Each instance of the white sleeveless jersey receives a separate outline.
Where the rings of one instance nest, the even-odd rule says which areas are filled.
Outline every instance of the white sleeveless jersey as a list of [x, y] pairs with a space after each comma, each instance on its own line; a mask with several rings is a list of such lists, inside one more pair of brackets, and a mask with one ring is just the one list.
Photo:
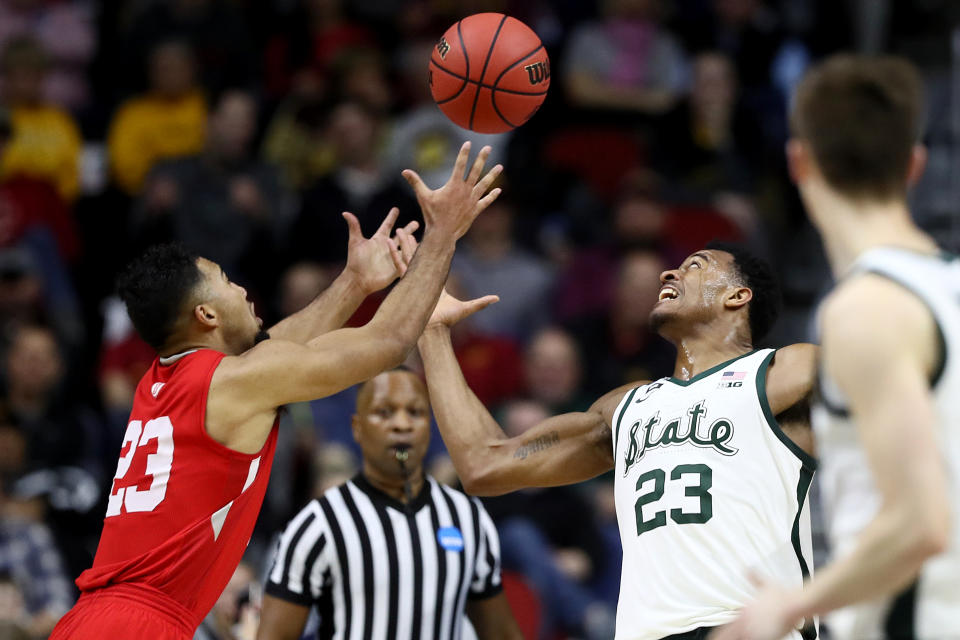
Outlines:
[[[817, 463], [785, 435], [775, 421], [766, 397], [766, 375], [774, 350], [755, 351], [709, 369], [686, 382], [667, 377], [628, 392], [614, 413], [615, 498], [623, 550], [621, 588], [617, 614], [617, 640], [652, 640], [702, 627], [726, 624], [757, 594], [747, 575], [752, 570], [783, 585], [799, 587], [813, 566], [807, 493]], [[817, 631], [809, 625], [805, 637], [814, 637]]]
[[[960, 259], [944, 256], [927, 255], [901, 249], [881, 248], [864, 253], [854, 264], [847, 278], [866, 273], [880, 274], [902, 285], [920, 298], [930, 310], [940, 330], [944, 352], [941, 366], [932, 382], [939, 420], [939, 437], [951, 484], [949, 491], [953, 508], [952, 538], [948, 550], [925, 564], [915, 584], [898, 596], [847, 608], [831, 614], [828, 619], [832, 637], [842, 640], [920, 639], [925, 640], [960, 640], [960, 416], [955, 408], [960, 395], [960, 303]], [[866, 457], [858, 440], [856, 429], [847, 412], [846, 402], [836, 385], [821, 372], [818, 397], [814, 405], [812, 418], [821, 458], [821, 487], [832, 556], [839, 559], [851, 551], [859, 533], [874, 518], [879, 502]]]

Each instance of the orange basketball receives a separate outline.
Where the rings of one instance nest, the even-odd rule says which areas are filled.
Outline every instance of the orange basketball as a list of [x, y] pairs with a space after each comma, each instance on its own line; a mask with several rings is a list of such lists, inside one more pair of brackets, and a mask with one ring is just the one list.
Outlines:
[[550, 69], [548, 56], [538, 36], [527, 26], [517, 19], [497, 13], [481, 13], [466, 17], [449, 28], [434, 48], [429, 66], [429, 80], [433, 98], [443, 113], [459, 126], [482, 133], [502, 133], [523, 124], [537, 111], [546, 96], [550, 82]]

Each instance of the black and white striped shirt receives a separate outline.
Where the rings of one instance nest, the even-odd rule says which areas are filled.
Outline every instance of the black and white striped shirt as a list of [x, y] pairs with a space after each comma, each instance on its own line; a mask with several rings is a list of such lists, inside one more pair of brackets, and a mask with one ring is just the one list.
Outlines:
[[361, 474], [347, 483], [331, 489], [300, 511], [283, 532], [266, 586], [268, 595], [306, 606], [316, 605], [320, 620], [317, 638], [339, 640], [454, 640], [460, 638], [466, 599], [485, 599], [501, 592], [499, 539], [495, 527], [479, 501], [440, 484], [428, 476], [422, 492], [407, 506], [374, 488]]

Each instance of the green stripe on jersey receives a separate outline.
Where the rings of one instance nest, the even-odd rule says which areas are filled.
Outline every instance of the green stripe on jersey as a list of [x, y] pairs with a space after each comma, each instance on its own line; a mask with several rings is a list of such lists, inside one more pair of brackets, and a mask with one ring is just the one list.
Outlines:
[[817, 469], [817, 460], [801, 448], [783, 432], [774, 415], [770, 406], [766, 391], [766, 378], [770, 363], [777, 352], [772, 350], [765, 358], [757, 370], [756, 377], [756, 386], [759, 402], [763, 413], [769, 427], [780, 441], [795, 455], [799, 458], [805, 468], [809, 468], [811, 472]]
[[640, 387], [636, 387], [630, 391], [624, 403], [619, 416], [616, 421], [615, 430], [614, 449], [614, 455], [616, 455], [616, 447], [619, 441], [619, 434], [620, 426], [623, 416], [630, 404], [634, 396]]

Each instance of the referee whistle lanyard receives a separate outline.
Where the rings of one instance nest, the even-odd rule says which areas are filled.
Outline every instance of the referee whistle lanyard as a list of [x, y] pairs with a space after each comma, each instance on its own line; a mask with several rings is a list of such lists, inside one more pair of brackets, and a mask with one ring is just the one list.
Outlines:
[[398, 447], [395, 452], [395, 455], [399, 465], [404, 481], [403, 487], [405, 499], [404, 507], [408, 516], [412, 516], [411, 504], [414, 499], [410, 476], [410, 472], [406, 466], [406, 462], [409, 457], [409, 450], [405, 447]]

